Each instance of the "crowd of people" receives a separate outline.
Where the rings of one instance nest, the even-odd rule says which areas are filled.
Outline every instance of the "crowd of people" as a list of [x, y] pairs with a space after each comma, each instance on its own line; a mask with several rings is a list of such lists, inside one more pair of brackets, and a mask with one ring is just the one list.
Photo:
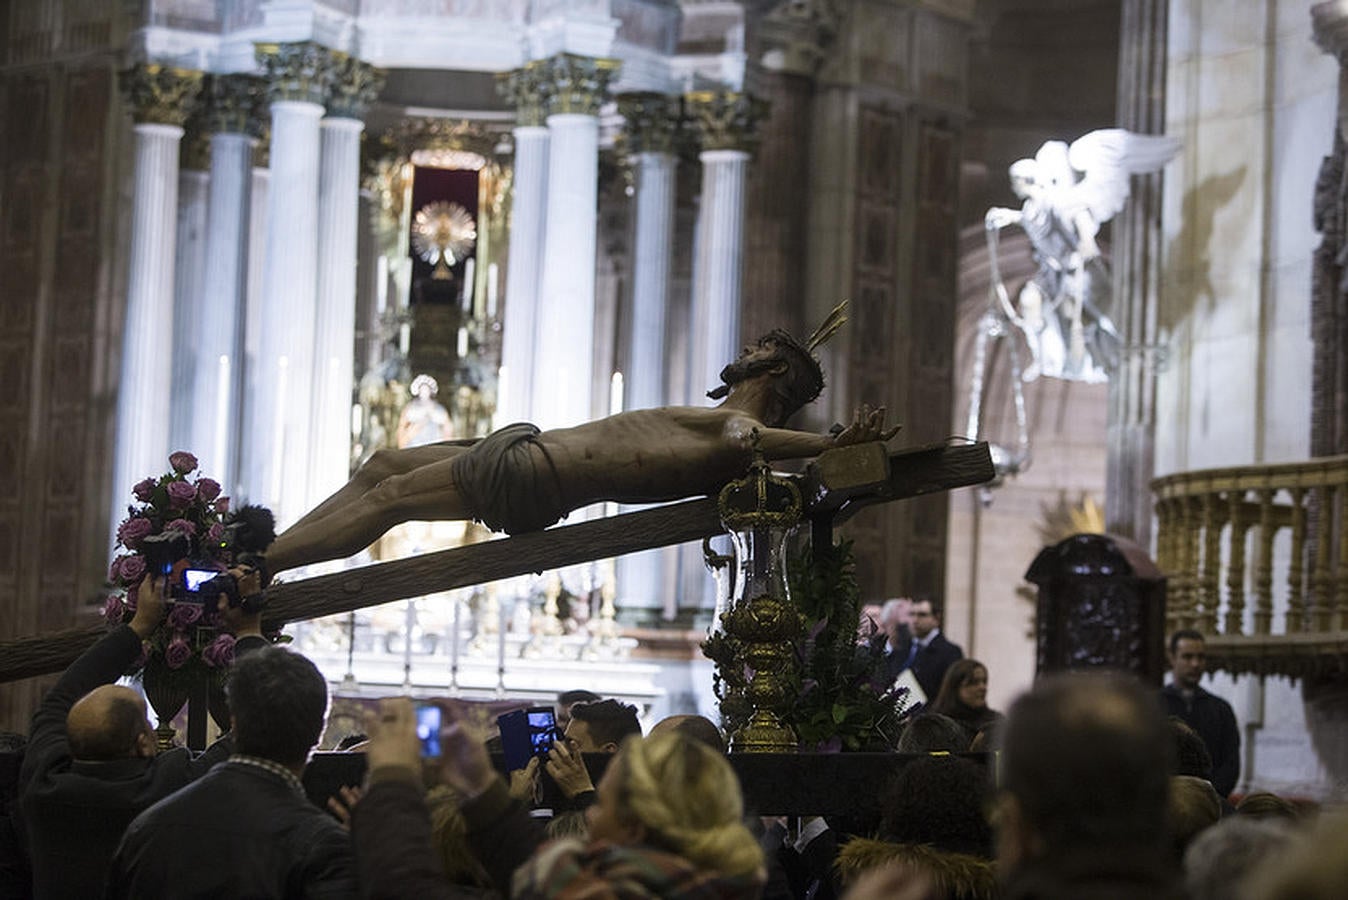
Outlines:
[[[720, 729], [701, 715], [671, 716], [644, 733], [636, 707], [583, 690], [558, 695], [556, 741], [515, 771], [497, 771], [485, 736], [446, 712], [437, 755], [426, 758], [411, 699], [385, 698], [366, 718], [364, 785], [343, 789], [326, 810], [307, 797], [302, 778], [324, 728], [329, 693], [311, 661], [262, 637], [258, 615], [221, 607], [240, 654], [227, 685], [230, 731], [203, 753], [157, 749], [142, 695], [115, 683], [167, 612], [161, 582], [150, 579], [131, 622], [110, 633], [73, 664], [43, 701], [21, 754], [0, 745], [0, 898], [13, 897], [746, 898], [789, 900], [916, 898], [1080, 900], [1339, 897], [1348, 878], [1348, 820], [1265, 792], [1236, 796], [1239, 740], [1230, 707], [1200, 686], [1206, 665], [1202, 634], [1180, 630], [1169, 641], [1173, 680], [1159, 695], [1128, 675], [1094, 672], [1046, 676], [1001, 714], [987, 706], [989, 669], [940, 634], [940, 605], [927, 598], [884, 605], [875, 632], [858, 636], [896, 680], [907, 670], [927, 697], [906, 722], [891, 779], [848, 816], [761, 817], [748, 807]], [[537, 814], [543, 780], [555, 787], [550, 819]]]

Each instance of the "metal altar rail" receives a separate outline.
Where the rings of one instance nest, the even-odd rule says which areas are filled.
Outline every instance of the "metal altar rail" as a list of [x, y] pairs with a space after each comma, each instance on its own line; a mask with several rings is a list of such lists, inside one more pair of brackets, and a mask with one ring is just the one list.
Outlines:
[[1208, 636], [1209, 666], [1234, 673], [1281, 674], [1296, 677], [1345, 666], [1348, 657], [1348, 455], [1282, 464], [1244, 466], [1177, 473], [1152, 481], [1157, 519], [1157, 563], [1169, 579], [1167, 629], [1196, 628]]

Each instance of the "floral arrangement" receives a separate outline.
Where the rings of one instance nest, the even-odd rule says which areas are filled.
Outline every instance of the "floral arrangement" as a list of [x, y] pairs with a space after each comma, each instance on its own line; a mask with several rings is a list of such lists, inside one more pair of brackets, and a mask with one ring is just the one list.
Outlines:
[[799, 679], [787, 720], [799, 737], [801, 750], [819, 752], [893, 750], [908, 703], [907, 688], [894, 688], [884, 677], [882, 664], [865, 643], [858, 644], [857, 630], [861, 612], [860, 593], [855, 578], [855, 564], [850, 541], [836, 545], [812, 548], [801, 555], [789, 573], [793, 602], [805, 618], [806, 636], [798, 647]]
[[[135, 613], [139, 589], [150, 571], [145, 553], [147, 539], [174, 531], [186, 538], [195, 567], [226, 570], [231, 556], [224, 543], [230, 499], [221, 495], [221, 484], [207, 476], [190, 477], [199, 465], [195, 455], [181, 450], [169, 456], [170, 471], [157, 478], [147, 477], [131, 489], [140, 506], [128, 506], [128, 516], [117, 527], [116, 548], [127, 551], [116, 555], [109, 569], [109, 580], [115, 592], [106, 598], [103, 615], [111, 627], [130, 622]], [[172, 604], [164, 621], [145, 642], [141, 657], [133, 664], [130, 675], [153, 669], [188, 678], [204, 669], [211, 681], [219, 682], [234, 658], [234, 636], [216, 632], [218, 613], [210, 604], [180, 602]]]

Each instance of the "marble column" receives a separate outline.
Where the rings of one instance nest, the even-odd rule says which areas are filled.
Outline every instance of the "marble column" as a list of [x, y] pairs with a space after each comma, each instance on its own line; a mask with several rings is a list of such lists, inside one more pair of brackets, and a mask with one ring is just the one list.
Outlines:
[[745, 189], [754, 126], [763, 116], [762, 104], [745, 94], [701, 92], [687, 96], [687, 107], [701, 133], [703, 150], [698, 154], [703, 167], [692, 307], [689, 396], [698, 396], [720, 383], [719, 374], [722, 368], [736, 357], [742, 345], [740, 333]]
[[[169, 440], [171, 450], [185, 449], [197, 454], [204, 464], [211, 462], [201, 457], [203, 447], [196, 442], [193, 424], [199, 413], [194, 404], [195, 385], [203, 357], [202, 291], [205, 285], [206, 239], [210, 184], [209, 161], [209, 138], [198, 115], [186, 124], [185, 135], [181, 143], [174, 270], [174, 304], [172, 346], [173, 368], [170, 404]], [[207, 466], [202, 471], [219, 478], [217, 467]]]
[[167, 345], [172, 334], [174, 276], [180, 143], [185, 119], [200, 88], [201, 73], [144, 64], [121, 74], [121, 86], [134, 115], [135, 166], [126, 313], [123, 328], [113, 473], [113, 528], [130, 496], [131, 487], [143, 478], [163, 473], [168, 468], [172, 349]]
[[259, 353], [245, 410], [246, 432], [241, 491], [248, 499], [271, 507], [281, 530], [303, 515], [307, 501], [307, 474], [311, 436], [309, 407], [312, 394], [317, 282], [317, 251], [320, 139], [329, 55], [322, 47], [308, 43], [257, 46], [258, 56], [265, 68], [270, 100], [270, 189], [268, 194]]
[[345, 484], [350, 474], [351, 442], [351, 412], [355, 374], [356, 271], [359, 200], [360, 135], [364, 127], [362, 117], [383, 84], [383, 73], [349, 56], [341, 56], [334, 66], [327, 118], [322, 119], [318, 227], [317, 313], [315, 335], [308, 494], [305, 508], [312, 507]]
[[511, 219], [502, 329], [502, 368], [505, 373], [504, 393], [498, 398], [497, 425], [532, 420], [533, 411], [531, 402], [540, 270], [544, 247], [549, 143], [549, 133], [544, 121], [548, 84], [542, 63], [536, 62], [513, 72], [500, 82], [502, 95], [516, 108]]
[[624, 409], [655, 408], [669, 402], [665, 385], [665, 332], [673, 242], [676, 160], [672, 147], [678, 119], [677, 101], [661, 94], [639, 94], [620, 97], [620, 111], [624, 115], [635, 177], [635, 194], [633, 204], [633, 231], [631, 317]]
[[242, 351], [251, 195], [253, 137], [249, 132], [251, 115], [260, 91], [260, 82], [247, 74], [211, 77], [207, 85], [207, 119], [210, 136], [210, 188], [206, 224], [204, 278], [200, 297], [198, 359], [192, 394], [192, 447], [203, 467], [232, 494], [237, 483], [241, 393], [243, 372]]
[[[1162, 174], [1133, 177], [1130, 200], [1112, 226], [1112, 291], [1116, 321], [1125, 345], [1117, 370], [1110, 373], [1106, 468], [1106, 526], [1109, 533], [1125, 536], [1145, 547], [1150, 545], [1152, 514], [1150, 482], [1154, 474], [1156, 407], [1156, 377], [1162, 255]], [[1168, 0], [1123, 0], [1117, 104], [1119, 126], [1139, 133], [1160, 134], [1166, 129], [1165, 92], [1167, 60]]]
[[[548, 62], [552, 86], [548, 107], [549, 144], [544, 247], [536, 328], [532, 400], [534, 418], [542, 429], [575, 425], [593, 418], [593, 398], [597, 393], [593, 368], [597, 232], [598, 152], [598, 110], [617, 63], [562, 53]], [[601, 373], [605, 386], [610, 373]]]
[[[621, 95], [618, 106], [624, 118], [634, 172], [632, 276], [627, 361], [624, 373], [624, 409], [654, 408], [671, 403], [666, 386], [666, 328], [674, 231], [676, 160], [673, 150], [678, 118], [678, 100], [659, 93]], [[620, 557], [616, 562], [619, 615], [626, 623], [656, 625], [665, 597], [665, 573], [676, 548], [663, 548]]]

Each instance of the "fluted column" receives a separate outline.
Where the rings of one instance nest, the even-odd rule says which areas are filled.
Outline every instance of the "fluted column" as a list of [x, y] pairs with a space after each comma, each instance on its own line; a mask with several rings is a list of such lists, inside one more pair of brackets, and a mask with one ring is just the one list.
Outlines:
[[171, 339], [173, 366], [170, 402], [169, 440], [171, 449], [187, 449], [199, 454], [201, 448], [196, 444], [193, 424], [198, 414], [194, 406], [195, 383], [202, 358], [202, 292], [205, 285], [206, 239], [210, 179], [209, 166], [209, 137], [199, 110], [185, 124], [185, 134], [180, 144], [174, 271], [174, 301], [173, 330]]
[[692, 304], [690, 381], [689, 396], [696, 396], [719, 384], [719, 371], [739, 354], [745, 189], [754, 124], [762, 117], [762, 105], [745, 94], [701, 92], [687, 96], [688, 108], [701, 132], [703, 150], [699, 154], [703, 169]]
[[505, 372], [504, 392], [498, 399], [498, 424], [521, 420], [531, 420], [533, 412], [531, 404], [535, 350], [535, 323], [537, 317], [541, 263], [544, 253], [549, 141], [549, 131], [544, 123], [548, 81], [542, 63], [535, 63], [510, 73], [500, 83], [501, 92], [516, 108], [516, 126], [514, 130], [514, 163], [510, 233], [502, 330], [502, 367]]
[[250, 133], [251, 117], [260, 95], [260, 82], [247, 74], [211, 77], [206, 88], [206, 120], [210, 135], [210, 189], [206, 221], [204, 279], [200, 296], [198, 356], [192, 394], [192, 447], [205, 469], [233, 493], [237, 483], [243, 367], [242, 352], [251, 193], [253, 137]]
[[[666, 327], [675, 212], [676, 158], [673, 151], [678, 118], [677, 99], [660, 94], [644, 93], [619, 97], [635, 178], [630, 332], [628, 336], [627, 364], [624, 373], [625, 409], [653, 408], [671, 403], [666, 387]], [[618, 602], [623, 620], [639, 624], [655, 624], [663, 607], [666, 560], [673, 558], [676, 548], [664, 548], [621, 556], [617, 561]]]
[[[1144, 547], [1150, 546], [1152, 515], [1150, 482], [1154, 474], [1157, 375], [1162, 253], [1162, 174], [1134, 176], [1130, 201], [1112, 225], [1112, 294], [1115, 306], [1114, 318], [1122, 332], [1124, 347], [1117, 370], [1110, 373], [1106, 481], [1106, 523], [1108, 532], [1130, 538]], [[1118, 125], [1136, 132], [1159, 135], [1165, 131], [1168, 0], [1123, 0], [1118, 87]]]
[[597, 249], [598, 111], [616, 64], [612, 61], [562, 54], [549, 60], [552, 89], [548, 105], [549, 142], [545, 238], [536, 327], [532, 399], [534, 417], [542, 429], [574, 425], [592, 419], [596, 255]]
[[270, 165], [271, 174], [267, 208], [259, 350], [252, 388], [246, 400], [246, 436], [241, 491], [251, 500], [271, 506], [281, 529], [302, 515], [307, 501], [307, 471], [311, 436], [309, 406], [313, 383], [313, 357], [316, 312], [320, 121], [323, 116], [328, 53], [316, 44], [257, 45], [258, 57], [265, 67], [271, 112]]
[[163, 472], [167, 462], [172, 360], [172, 348], [167, 345], [172, 334], [174, 271], [180, 142], [187, 113], [200, 88], [200, 73], [145, 64], [121, 74], [121, 85], [135, 116], [135, 164], [126, 316], [124, 320], [113, 472], [114, 521], [128, 499], [131, 486], [149, 474]]
[[334, 67], [327, 117], [322, 120], [318, 226], [317, 312], [315, 337], [308, 495], [304, 508], [309, 508], [345, 484], [350, 474], [352, 393], [356, 376], [354, 359], [356, 299], [357, 224], [359, 208], [360, 140], [365, 110], [383, 85], [384, 73], [349, 56], [341, 56]]
[[620, 97], [620, 108], [625, 119], [635, 177], [632, 277], [631, 328], [627, 369], [625, 373], [626, 409], [657, 407], [670, 402], [665, 389], [665, 332], [673, 240], [676, 161], [672, 145], [679, 115], [675, 99], [659, 94], [637, 94]]

